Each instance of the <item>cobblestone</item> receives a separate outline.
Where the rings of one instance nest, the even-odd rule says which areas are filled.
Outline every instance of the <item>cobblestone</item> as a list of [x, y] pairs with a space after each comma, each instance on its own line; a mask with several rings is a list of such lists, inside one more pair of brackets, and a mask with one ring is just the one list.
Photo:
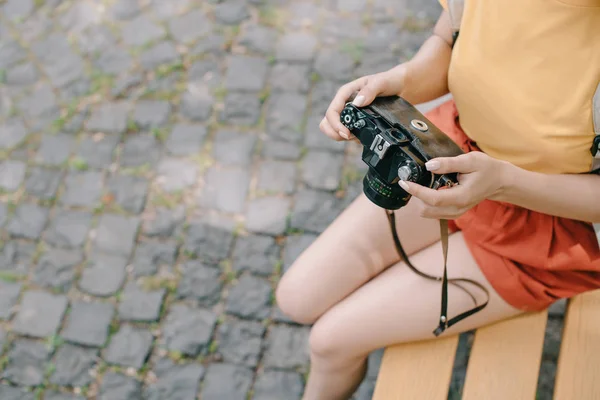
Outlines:
[[[110, 1], [0, 0], [0, 232], [0, 348], [4, 349], [0, 372], [1, 400], [120, 400], [301, 399], [304, 374], [309, 370], [308, 327], [292, 322], [275, 303], [275, 284], [296, 259], [362, 190], [362, 182], [353, 175], [366, 172], [356, 145], [328, 139], [318, 127], [335, 92], [350, 79], [388, 69], [412, 56], [431, 31], [441, 9], [437, 0], [419, 1], [359, 0], [318, 2], [314, 0], [271, 1], [115, 0]], [[539, 386], [542, 397], [552, 391], [565, 302], [551, 306]], [[368, 372], [353, 399], [371, 398], [381, 356], [381, 350], [370, 355]], [[451, 388], [459, 387], [467, 369], [464, 348]]]

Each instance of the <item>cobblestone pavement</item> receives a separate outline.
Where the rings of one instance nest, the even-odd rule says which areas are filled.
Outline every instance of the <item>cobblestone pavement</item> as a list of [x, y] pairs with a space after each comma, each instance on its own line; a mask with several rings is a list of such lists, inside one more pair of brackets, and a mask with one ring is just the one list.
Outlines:
[[[273, 287], [291, 262], [359, 194], [364, 170], [357, 148], [330, 141], [319, 132], [317, 124], [338, 86], [354, 77], [386, 69], [413, 55], [429, 32], [441, 8], [435, 0], [260, 1], [124, 0], [0, 0], [0, 278], [0, 399], [82, 400], [300, 399], [308, 366], [308, 327], [291, 324], [274, 305]], [[355, 397], [370, 399], [381, 353], [372, 354], [368, 376]], [[561, 311], [549, 338], [554, 341], [543, 368], [552, 379]], [[456, 383], [463, 377], [466, 354], [457, 362]]]

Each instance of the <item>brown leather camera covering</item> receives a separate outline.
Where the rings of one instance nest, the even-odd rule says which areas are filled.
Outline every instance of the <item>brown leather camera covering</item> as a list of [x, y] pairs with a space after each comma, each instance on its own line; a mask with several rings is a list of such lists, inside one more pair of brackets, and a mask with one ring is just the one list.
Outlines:
[[[377, 97], [368, 107], [384, 118], [393, 125], [398, 124], [402, 126], [418, 139], [420, 148], [429, 156], [428, 159], [439, 157], [453, 157], [464, 153], [451, 139], [430, 121], [412, 105], [401, 97], [395, 96]], [[415, 119], [419, 120], [427, 124], [428, 130], [425, 132], [415, 129], [410, 123]]]

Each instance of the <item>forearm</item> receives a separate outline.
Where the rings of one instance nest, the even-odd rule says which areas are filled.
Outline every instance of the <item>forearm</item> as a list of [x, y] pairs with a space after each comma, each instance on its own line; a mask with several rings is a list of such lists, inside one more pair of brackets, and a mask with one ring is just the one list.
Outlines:
[[391, 69], [391, 72], [401, 84], [401, 89], [398, 94], [413, 104], [417, 104], [431, 101], [448, 93], [448, 72], [452, 51], [451, 46], [452, 34], [449, 19], [444, 11], [437, 23], [433, 35], [426, 40], [412, 59]]
[[502, 190], [495, 199], [501, 201], [514, 204], [532, 210], [551, 215], [572, 219], [596, 223], [600, 221], [600, 176], [593, 174], [570, 175], [546, 174], [528, 171], [507, 163], [505, 170], [505, 184]]

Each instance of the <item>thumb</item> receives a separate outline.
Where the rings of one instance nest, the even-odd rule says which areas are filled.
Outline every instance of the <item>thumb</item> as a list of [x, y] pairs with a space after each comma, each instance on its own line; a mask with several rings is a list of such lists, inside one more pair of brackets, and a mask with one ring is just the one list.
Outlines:
[[357, 107], [363, 107], [368, 105], [372, 103], [373, 101], [382, 91], [376, 81], [374, 82], [370, 82], [362, 88], [358, 92], [352, 102], [353, 105]]
[[440, 157], [429, 160], [425, 165], [427, 170], [436, 174], [455, 173], [468, 173], [476, 171], [476, 157], [473, 157], [472, 152], [453, 157]]

